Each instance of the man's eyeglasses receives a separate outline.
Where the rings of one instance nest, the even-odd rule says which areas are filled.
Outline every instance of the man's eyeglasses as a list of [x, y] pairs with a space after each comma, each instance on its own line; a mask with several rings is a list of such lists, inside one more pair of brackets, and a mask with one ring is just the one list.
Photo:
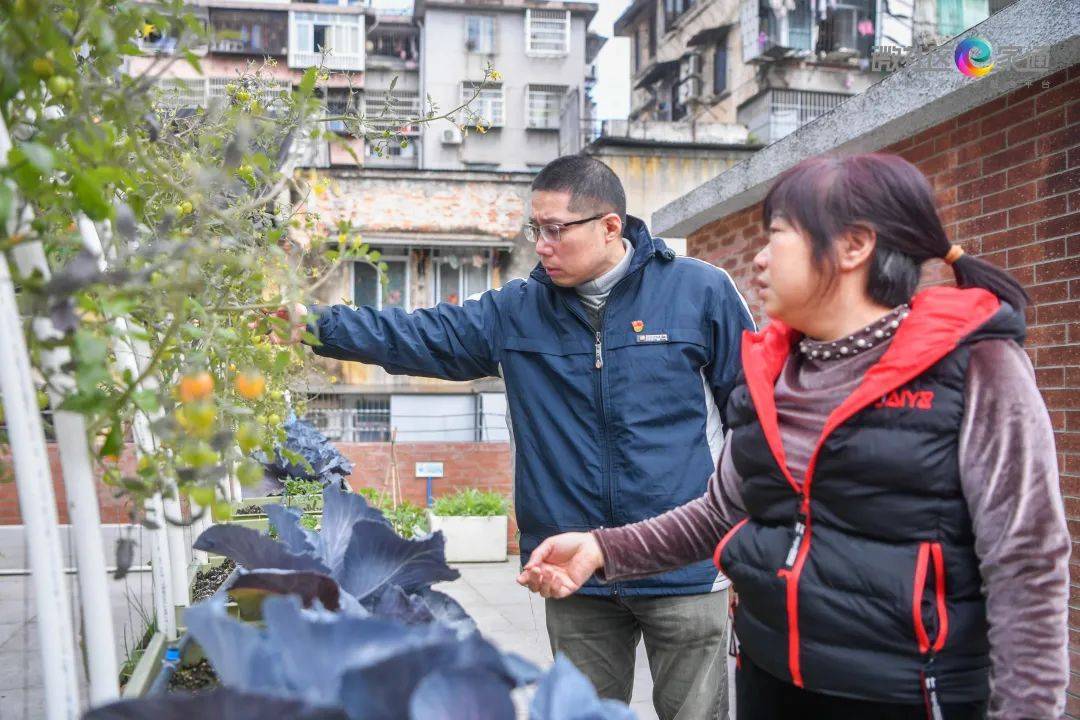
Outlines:
[[525, 236], [529, 243], [535, 244], [540, 237], [547, 243], [552, 244], [560, 242], [561, 236], [561, 231], [565, 228], [590, 222], [602, 218], [606, 214], [598, 214], [591, 217], [574, 221], [562, 223], [551, 223], [539, 225], [529, 224], [524, 224], [523, 231]]

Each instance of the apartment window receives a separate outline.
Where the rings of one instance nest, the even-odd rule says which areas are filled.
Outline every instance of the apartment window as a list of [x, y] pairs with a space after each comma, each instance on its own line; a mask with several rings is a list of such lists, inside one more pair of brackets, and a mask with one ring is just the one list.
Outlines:
[[830, 5], [826, 20], [819, 28], [819, 50], [834, 53], [852, 54], [869, 58], [876, 34], [874, 24], [875, 7], [872, 0], [844, 0], [844, 2]]
[[761, 0], [761, 31], [767, 38], [768, 45], [807, 51], [812, 50], [811, 39], [812, 35], [813, 13], [809, 0], [795, 0], [795, 8], [779, 15], [766, 0]]
[[490, 269], [491, 263], [491, 250], [481, 249], [479, 250], [439, 250], [434, 259], [436, 275], [436, 286], [438, 302], [446, 302], [459, 305], [471, 296], [491, 289]]
[[486, 125], [492, 127], [501, 127], [504, 123], [504, 95], [501, 83], [483, 85], [474, 101], [472, 97], [481, 83], [467, 82], [462, 84], [461, 91], [461, 103], [470, 102], [470, 108], [481, 117]]
[[328, 53], [325, 62], [326, 68], [338, 70], [362, 70], [364, 66], [363, 16], [299, 12], [290, 12], [289, 67], [307, 67], [319, 65], [324, 51]]
[[325, 394], [315, 396], [310, 400], [304, 419], [316, 427], [332, 441], [353, 442], [384, 442], [390, 439], [391, 420], [389, 395], [351, 395]]
[[693, 7], [694, 0], [664, 0], [665, 30], [670, 30], [675, 21]]
[[[288, 15], [283, 12], [273, 12], [229, 10], [210, 8], [210, 20], [215, 36], [211, 44], [211, 50], [215, 52], [228, 53], [270, 55], [285, 55], [288, 42]], [[226, 33], [230, 37], [223, 37]]]
[[378, 260], [387, 264], [386, 276], [389, 282], [383, 284], [375, 267], [367, 262], [353, 262], [353, 301], [355, 305], [366, 305], [381, 309], [396, 307], [411, 309], [409, 294], [410, 277], [408, 250], [404, 248], [387, 248], [387, 252]]
[[[342, 89], [334, 89], [327, 92], [326, 105], [326, 115], [331, 116], [341, 116], [356, 113], [360, 104], [360, 94]], [[332, 120], [325, 125], [328, 130], [342, 134], [352, 134], [350, 127], [344, 120]]]
[[986, 0], [938, 0], [937, 11], [938, 29], [941, 34], [947, 37], [952, 37], [961, 33], [989, 17], [990, 5]]
[[725, 91], [727, 87], [727, 40], [725, 36], [714, 49], [713, 60], [713, 95], [719, 95]]
[[[173, 108], [188, 107], [206, 107], [209, 101], [215, 99], [226, 99], [228, 95], [227, 86], [240, 84], [241, 80], [236, 76], [225, 77], [175, 78], [162, 78], [155, 83], [160, 92], [158, 103], [164, 106]], [[288, 93], [292, 89], [291, 81], [287, 79], [265, 80], [261, 87], [260, 100], [268, 109], [273, 110], [279, 106], [283, 93]]]
[[471, 52], [483, 54], [495, 54], [495, 16], [480, 15], [467, 16], [466, 23], [466, 48]]
[[528, 128], [537, 129], [559, 129], [563, 98], [568, 90], [567, 86], [529, 85], [527, 89], [527, 102], [526, 115]]
[[526, 21], [525, 26], [527, 54], [538, 56], [558, 56], [568, 54], [570, 38], [570, 20], [571, 16], [569, 11], [545, 10], [530, 9], [526, 9]]
[[417, 42], [415, 36], [408, 34], [397, 33], [376, 34], [369, 37], [368, 42], [368, 55], [379, 56], [406, 61], [415, 61], [418, 55]]
[[[396, 90], [392, 93], [388, 90], [380, 90], [370, 89], [365, 92], [364, 99], [364, 109], [365, 117], [369, 125], [379, 130], [388, 129], [396, 131], [402, 128], [402, 120], [419, 117], [421, 111], [419, 91]], [[403, 134], [417, 134], [419, 129], [417, 125], [408, 125]]]

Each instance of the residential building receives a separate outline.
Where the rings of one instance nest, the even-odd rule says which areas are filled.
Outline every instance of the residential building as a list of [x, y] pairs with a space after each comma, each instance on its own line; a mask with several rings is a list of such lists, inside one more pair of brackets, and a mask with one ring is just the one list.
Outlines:
[[[587, 39], [587, 27], [596, 10], [595, 3], [521, 0], [479, 3], [462, 0], [415, 0], [415, 19], [421, 29], [420, 83], [441, 112], [449, 111], [476, 96], [472, 106], [482, 119], [487, 132], [469, 130], [466, 135], [445, 124], [429, 124], [421, 129], [422, 169], [525, 171], [538, 169], [559, 154], [560, 118], [567, 113], [582, 118], [589, 50], [598, 51], [597, 39]], [[502, 78], [477, 89], [489, 65], [497, 69]]]
[[[274, 89], [295, 87], [306, 69], [321, 63], [332, 72], [320, 88], [328, 116], [361, 113], [373, 138], [356, 137], [351, 124], [334, 120], [327, 125], [339, 138], [303, 144], [299, 165], [317, 172], [326, 188], [307, 202], [329, 226], [345, 219], [388, 267], [384, 281], [371, 263], [350, 263], [323, 284], [318, 300], [412, 310], [446, 302], [462, 304], [467, 298], [528, 274], [536, 257], [522, 235], [529, 185], [536, 170], [568, 149], [581, 147], [583, 127], [591, 123], [595, 57], [605, 39], [586, 31], [597, 5], [557, 0], [505, 0], [479, 3], [462, 0], [417, 0], [412, 12], [387, 12], [359, 3], [304, 3], [281, 0], [200, 0], [194, 9], [213, 32], [201, 61], [205, 76], [178, 62], [161, 82], [165, 101], [180, 105], [205, 104], [226, 93], [225, 87], [252, 65], [262, 66]], [[507, 439], [503, 390], [500, 379], [461, 383], [397, 376], [363, 364], [325, 361], [320, 372], [296, 383], [311, 399], [312, 416], [335, 440], [384, 441], [396, 430], [399, 441], [495, 441]], [[429, 112], [428, 97], [439, 115], [470, 101], [484, 132], [459, 111], [451, 121], [401, 123], [402, 119], [418, 119]], [[133, 59], [133, 71], [175, 48], [175, 42], [158, 34], [143, 41], [146, 57]], [[502, 75], [477, 90], [489, 65]], [[378, 143], [378, 136], [389, 129], [395, 141]]]
[[873, 61], [873, 50], [887, 47], [928, 49], [972, 26], [1009, 4], [1013, 0], [635, 0], [615, 23], [615, 33], [632, 39], [632, 120], [690, 120], [696, 122], [737, 122], [746, 126], [753, 141], [767, 146], [834, 108], [883, 78], [886, 68]]

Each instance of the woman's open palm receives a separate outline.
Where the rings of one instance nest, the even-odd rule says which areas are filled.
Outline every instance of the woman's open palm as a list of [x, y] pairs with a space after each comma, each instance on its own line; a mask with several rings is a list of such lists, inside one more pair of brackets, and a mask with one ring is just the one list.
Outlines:
[[534, 550], [518, 579], [519, 583], [547, 598], [564, 598], [574, 593], [599, 569], [603, 567], [603, 555], [597, 540], [589, 533], [574, 532], [558, 535], [547, 539]]

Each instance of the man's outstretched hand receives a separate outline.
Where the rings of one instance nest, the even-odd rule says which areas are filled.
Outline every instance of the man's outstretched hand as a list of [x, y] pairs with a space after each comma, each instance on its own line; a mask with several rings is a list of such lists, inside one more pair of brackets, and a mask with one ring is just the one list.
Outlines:
[[299, 342], [307, 328], [308, 309], [303, 303], [295, 303], [290, 307], [282, 307], [275, 311], [269, 313], [270, 316], [277, 317], [287, 322], [289, 330], [287, 335], [281, 331], [272, 327], [268, 335], [271, 343], [277, 345], [291, 345]]
[[576, 592], [604, 563], [602, 550], [592, 533], [563, 533], [547, 539], [536, 548], [516, 581], [547, 598], [564, 598]]

